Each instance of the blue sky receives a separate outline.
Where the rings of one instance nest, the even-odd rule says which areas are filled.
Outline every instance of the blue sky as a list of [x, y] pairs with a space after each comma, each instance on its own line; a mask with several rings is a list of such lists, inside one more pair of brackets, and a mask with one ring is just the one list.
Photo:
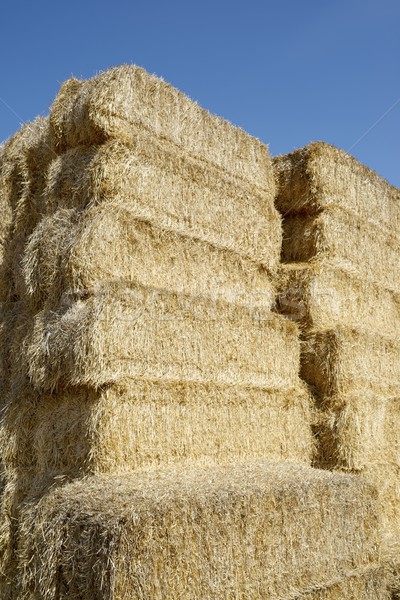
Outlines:
[[269, 144], [272, 154], [285, 153], [315, 140], [324, 140], [350, 151], [362, 162], [373, 168], [395, 185], [400, 186], [400, 4], [397, 0], [312, 0], [276, 2], [265, 1], [203, 0], [197, 2], [165, 0], [98, 2], [23, 2], [3, 3], [0, 42], [1, 69], [0, 88], [0, 140], [7, 138], [25, 121], [39, 114], [47, 114], [61, 82], [72, 75], [87, 78], [113, 65], [135, 63], [175, 85], [209, 110], [226, 118]]

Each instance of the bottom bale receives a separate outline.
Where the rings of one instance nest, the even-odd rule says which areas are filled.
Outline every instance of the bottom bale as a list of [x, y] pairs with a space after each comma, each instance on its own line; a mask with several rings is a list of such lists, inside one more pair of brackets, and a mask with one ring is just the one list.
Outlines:
[[[42, 598], [49, 600], [129, 600], [149, 598], [153, 600], [268, 599], [290, 600], [300, 597], [324, 599], [339, 598], [340, 590], [348, 590], [343, 598], [356, 598], [354, 589], [362, 589], [358, 598], [367, 598], [366, 589], [374, 589], [373, 581], [362, 580], [366, 573], [379, 567], [380, 556], [376, 489], [360, 478], [317, 470], [288, 463], [257, 462], [224, 467], [154, 470], [135, 475], [92, 477], [51, 490], [43, 497], [24, 506], [20, 516], [16, 598], [23, 600]], [[386, 598], [384, 582], [376, 580], [376, 591], [369, 598]]]

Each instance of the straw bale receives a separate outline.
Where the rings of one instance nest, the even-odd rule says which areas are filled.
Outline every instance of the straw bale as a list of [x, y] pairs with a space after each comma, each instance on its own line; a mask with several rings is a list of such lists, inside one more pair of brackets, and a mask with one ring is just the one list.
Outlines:
[[340, 267], [325, 261], [306, 263], [289, 263], [281, 266], [278, 278], [278, 287], [277, 306], [280, 313], [296, 321], [304, 331], [330, 329], [340, 325], [352, 328], [367, 328], [381, 334], [394, 337], [400, 336], [400, 295], [369, 282]]
[[363, 394], [368, 391], [387, 396], [397, 396], [400, 382], [400, 347], [397, 342], [391, 338], [366, 330], [359, 330], [343, 327], [336, 327], [336, 329], [305, 333], [302, 349], [301, 377], [314, 387], [317, 394], [321, 398], [345, 394], [352, 391]]
[[74, 80], [65, 83], [51, 110], [50, 120], [59, 151], [79, 145], [100, 144], [112, 137], [128, 142], [139, 132], [144, 131], [155, 137], [161, 138], [173, 148], [180, 147], [184, 153], [189, 154], [204, 162], [208, 162], [240, 178], [244, 178], [267, 190], [271, 190], [274, 186], [272, 163], [267, 147], [260, 141], [222, 119], [210, 114], [175, 88], [138, 67], [126, 65], [111, 69], [89, 80], [81, 82]]
[[391, 235], [386, 231], [370, 225], [367, 221], [334, 207], [315, 216], [296, 216], [285, 220], [283, 224], [283, 237], [282, 256], [283, 262], [300, 262], [328, 260], [339, 267], [343, 268], [368, 281], [374, 282], [385, 288], [399, 292], [398, 273], [398, 264], [400, 256], [400, 247], [397, 235]]
[[15, 361], [22, 373], [26, 372], [38, 390], [53, 389], [59, 384], [99, 386], [127, 378], [157, 379], [181, 381], [212, 382], [222, 384], [286, 389], [298, 386], [299, 352], [298, 332], [295, 324], [269, 311], [172, 293], [154, 288], [139, 286], [125, 287], [108, 285], [99, 293], [88, 298], [74, 301], [69, 297], [55, 309], [43, 310], [34, 317], [30, 331], [26, 334], [22, 352], [16, 349]]
[[316, 142], [294, 152], [274, 158], [273, 162], [278, 181], [277, 206], [281, 213], [288, 215], [303, 213], [314, 214], [332, 207], [341, 207], [390, 231], [396, 236], [400, 226], [400, 190], [392, 186], [375, 172], [362, 164], [344, 151], [322, 142]]
[[370, 465], [386, 463], [400, 467], [400, 440], [398, 436], [398, 431], [400, 427], [400, 403], [398, 397], [389, 398], [384, 396], [370, 393], [350, 393], [332, 398], [326, 402], [326, 410], [320, 424], [321, 459], [327, 467], [343, 467], [355, 470], [360, 470]]
[[[27, 503], [23, 508], [20, 521], [19, 570], [16, 579], [20, 585], [18, 598], [24, 600], [39, 597], [47, 600], [104, 598], [118, 600], [133, 598], [171, 599], [251, 598], [255, 600], [268, 598], [293, 600], [308, 593], [310, 598], [322, 599], [327, 588], [340, 584], [348, 577], [362, 577], [378, 568], [379, 546], [376, 490], [360, 478], [320, 471], [285, 463], [260, 462], [220, 467], [156, 471], [121, 477], [96, 477], [55, 489], [36, 502]], [[377, 598], [386, 598], [382, 582]], [[327, 598], [344, 597], [333, 594]]]
[[[310, 425], [311, 415], [309, 396], [303, 388], [280, 392], [264, 389], [177, 382], [139, 381], [128, 382], [96, 391], [83, 388], [75, 388], [52, 395], [45, 395], [36, 401], [34, 413], [24, 406], [18, 409], [19, 422], [11, 414], [6, 416], [6, 433], [2, 444], [7, 465], [25, 469], [26, 449], [33, 458], [36, 482], [32, 486], [48, 485], [48, 480], [61, 477], [72, 478], [89, 474], [127, 472], [144, 468], [194, 462], [219, 464], [254, 459], [288, 460], [310, 464], [314, 448]], [[22, 443], [20, 431], [21, 412], [25, 412], [24, 425], [27, 439]], [[12, 441], [19, 434], [19, 447]]]
[[390, 398], [373, 394], [360, 394], [350, 393], [345, 395], [331, 398], [328, 403], [327, 399], [325, 409], [320, 418], [317, 433], [319, 443], [316, 464], [324, 468], [337, 469], [362, 475], [378, 488], [381, 504], [382, 531], [385, 539], [385, 546], [390, 546], [396, 538], [400, 544], [400, 441], [398, 435], [400, 424], [400, 405], [398, 397]]
[[93, 207], [83, 214], [76, 209], [61, 209], [42, 220], [33, 233], [26, 246], [22, 263], [26, 295], [33, 299], [38, 308], [49, 302], [54, 304], [59, 301], [63, 293], [92, 293], [98, 291], [107, 282], [123, 281], [128, 285], [135, 283], [151, 286], [157, 286], [182, 293], [210, 296], [245, 305], [271, 308], [274, 300], [274, 292], [271, 277], [264, 267], [228, 250], [222, 250], [206, 242], [155, 227], [148, 223], [136, 220], [130, 211], [121, 204]]
[[47, 210], [50, 214], [58, 208], [73, 208], [102, 203], [121, 205], [130, 212], [133, 218], [148, 221], [159, 227], [208, 242], [219, 248], [229, 249], [263, 264], [274, 272], [278, 265], [282, 235], [280, 217], [273, 204], [273, 189], [265, 191], [245, 181], [232, 177], [205, 163], [196, 161], [190, 156], [180, 153], [179, 149], [167, 150], [159, 142], [147, 143], [139, 138], [129, 146], [113, 140], [97, 148], [77, 148], [65, 153], [52, 162], [48, 173], [46, 189], [44, 194]]

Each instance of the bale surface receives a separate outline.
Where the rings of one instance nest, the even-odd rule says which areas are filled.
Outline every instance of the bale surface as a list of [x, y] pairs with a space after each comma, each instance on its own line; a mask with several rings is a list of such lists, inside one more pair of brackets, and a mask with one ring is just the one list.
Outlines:
[[278, 183], [276, 204], [280, 212], [286, 215], [303, 213], [314, 214], [336, 206], [341, 207], [377, 225], [383, 226], [396, 235], [400, 227], [400, 190], [392, 186], [375, 172], [362, 164], [344, 151], [325, 143], [317, 142], [289, 154], [275, 157], [273, 161]]
[[114, 140], [96, 148], [78, 148], [65, 153], [53, 162], [49, 170], [44, 198], [49, 214], [58, 208], [72, 208], [101, 203], [123, 206], [134, 218], [150, 222], [169, 231], [175, 231], [212, 244], [223, 249], [229, 249], [262, 263], [274, 272], [278, 265], [282, 235], [279, 215], [273, 204], [273, 188], [266, 191], [244, 180], [232, 177], [205, 163], [196, 161], [178, 148], [170, 150], [155, 142], [146, 143], [140, 139], [128, 146]]
[[274, 183], [271, 160], [266, 145], [222, 119], [210, 114], [177, 90], [160, 79], [135, 66], [121, 66], [107, 71], [90, 80], [79, 82], [75, 79], [67, 81], [62, 87], [51, 109], [50, 121], [59, 151], [75, 146], [99, 144], [110, 138], [117, 138], [123, 141], [130, 141], [139, 132], [162, 138], [174, 148], [179, 147], [186, 153], [204, 162], [210, 163], [240, 178], [246, 179], [267, 190], [272, 190]]
[[[117, 600], [137, 598], [187, 598], [293, 599], [307, 593], [312, 597], [323, 598], [321, 590], [339, 584], [349, 576], [362, 576], [376, 569], [379, 558], [378, 522], [375, 489], [359, 478], [299, 467], [295, 465], [263, 462], [226, 467], [201, 468], [179, 471], [151, 472], [129, 477], [100, 477], [55, 489], [38, 502], [27, 503], [21, 514], [18, 576], [20, 600], [37, 597], [72, 600], [97, 598]], [[385, 598], [383, 587], [376, 598]]]
[[400, 256], [400, 246], [398, 237], [370, 224], [366, 221], [348, 213], [339, 208], [334, 207], [315, 216], [297, 216], [285, 219], [283, 225], [283, 235], [282, 258], [283, 262], [304, 262], [311, 261], [316, 262], [327, 260], [341, 268], [345, 269], [357, 276], [387, 289], [399, 292], [398, 273], [398, 264]]
[[304, 331], [330, 329], [336, 326], [346, 326], [352, 328], [366, 328], [370, 331], [396, 338], [400, 335], [400, 295], [373, 284], [360, 277], [356, 277], [352, 272], [325, 261], [319, 262], [285, 264], [281, 266], [278, 278], [278, 311], [297, 322]]
[[299, 346], [297, 328], [292, 322], [263, 309], [252, 309], [222, 302], [171, 293], [156, 288], [108, 286], [102, 292], [87, 299], [73, 302], [69, 297], [55, 309], [43, 310], [37, 314], [25, 336], [22, 352], [15, 348], [15, 361], [22, 374], [27, 373], [38, 390], [54, 389], [58, 385], [87, 385], [97, 387], [106, 383], [117, 382], [128, 377], [157, 380], [212, 382], [216, 384], [240, 385], [284, 390], [298, 386]]
[[302, 347], [301, 372], [302, 378], [314, 387], [322, 402], [329, 397], [336, 395], [340, 396], [349, 392], [363, 394], [370, 392], [391, 397], [397, 396], [400, 382], [400, 346], [390, 338], [365, 330], [359, 330], [342, 327], [329, 330], [305, 333]]
[[63, 294], [90, 293], [97, 292], [106, 283], [122, 281], [128, 285], [134, 283], [165, 288], [177, 292], [215, 297], [244, 305], [272, 307], [274, 294], [271, 276], [265, 268], [229, 250], [223, 250], [210, 243], [162, 229], [135, 218], [121, 201], [110, 205], [93, 207], [84, 213], [77, 209], [59, 209], [52, 215], [43, 219], [29, 239], [24, 251], [22, 269], [27, 295], [38, 308], [49, 303], [55, 306]]
[[137, 469], [192, 462], [219, 464], [254, 459], [287, 460], [310, 464], [314, 448], [310, 425], [311, 419], [309, 397], [303, 388], [280, 392], [265, 389], [185, 383], [138, 381], [127, 381], [120, 385], [96, 391], [78, 388], [52, 395], [19, 397], [10, 401], [4, 414], [0, 434], [0, 451], [8, 470], [19, 471], [21, 477], [31, 477], [30, 488], [50, 485], [59, 477], [70, 479], [88, 474], [129, 472]]

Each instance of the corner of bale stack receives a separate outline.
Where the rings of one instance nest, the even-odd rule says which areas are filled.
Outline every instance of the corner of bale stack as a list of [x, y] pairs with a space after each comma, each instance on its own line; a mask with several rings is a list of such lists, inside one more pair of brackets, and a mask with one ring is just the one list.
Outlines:
[[21, 593], [28, 589], [48, 599], [109, 597], [119, 599], [141, 595], [156, 599], [185, 597], [191, 599], [231, 596], [237, 598], [293, 598], [297, 595], [317, 599], [339, 597], [339, 592], [346, 590], [345, 598], [354, 598], [350, 591], [355, 587], [364, 591], [358, 600], [370, 598], [365, 592], [376, 586], [378, 599], [387, 598], [379, 566], [379, 544], [376, 534], [376, 493], [372, 487], [358, 478], [318, 471], [288, 464], [250, 463], [227, 467], [183, 470], [153, 471], [122, 478], [92, 478], [51, 491], [36, 503], [29, 503], [24, 507], [20, 523], [18, 579]]
[[32, 123], [27, 123], [12, 137], [5, 144], [1, 162], [1, 174], [2, 198], [9, 208], [11, 218], [6, 219], [7, 229], [7, 234], [3, 242], [2, 278], [9, 281], [7, 292], [2, 300], [9, 300], [19, 296], [23, 296], [23, 286], [20, 263], [26, 240], [40, 220], [44, 209], [44, 203], [43, 194], [45, 182], [45, 175], [48, 165], [55, 156], [53, 139], [47, 118], [38, 117]]

